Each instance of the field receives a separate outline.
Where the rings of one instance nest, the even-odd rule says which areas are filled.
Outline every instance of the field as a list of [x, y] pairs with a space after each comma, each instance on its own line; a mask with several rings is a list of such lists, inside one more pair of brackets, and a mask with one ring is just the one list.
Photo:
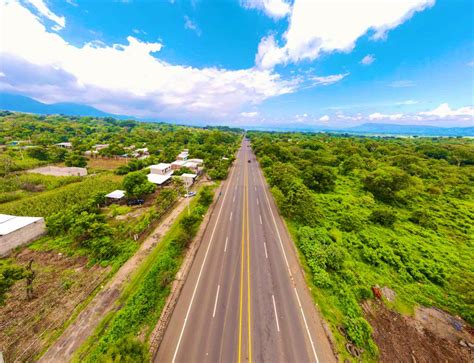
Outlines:
[[[314, 297], [322, 313], [333, 329], [339, 351], [343, 358], [351, 358], [345, 348], [347, 341], [364, 350], [364, 360], [376, 360], [386, 345], [377, 346], [373, 339], [373, 330], [360, 303], [374, 298], [374, 292], [381, 297], [387, 307], [405, 315], [413, 315], [417, 306], [436, 307], [463, 318], [469, 325], [474, 323], [474, 311], [472, 285], [474, 274], [472, 263], [474, 259], [473, 236], [474, 205], [472, 189], [474, 178], [474, 143], [468, 140], [390, 139], [352, 138], [294, 134], [274, 134], [252, 133], [251, 139], [280, 210], [287, 220], [291, 232], [300, 252]], [[388, 299], [383, 293], [385, 286], [394, 291], [395, 299]], [[422, 362], [427, 357], [415, 357]]]

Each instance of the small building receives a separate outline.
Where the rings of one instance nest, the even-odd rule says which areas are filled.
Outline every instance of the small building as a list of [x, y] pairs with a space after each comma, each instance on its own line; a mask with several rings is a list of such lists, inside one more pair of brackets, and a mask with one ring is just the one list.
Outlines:
[[198, 166], [202, 166], [204, 162], [203, 159], [193, 158], [194, 159], [189, 159], [186, 161], [191, 162], [197, 164]]
[[169, 173], [173, 174], [172, 173], [173, 171], [170, 163], [160, 163], [158, 164], [149, 166], [150, 172], [152, 174], [165, 175]]
[[181, 178], [183, 182], [185, 187], [188, 188], [193, 185], [195, 178], [198, 176], [195, 174], [185, 173], [181, 175]]
[[149, 152], [148, 148], [144, 147], [146, 148], [139, 148], [135, 150], [132, 154], [133, 157], [139, 158], [148, 157], [150, 155]]
[[108, 147], [109, 147], [109, 144], [95, 144], [97, 145], [93, 145], [92, 148], [93, 149], [96, 151], [99, 151]]
[[107, 199], [109, 203], [110, 203], [118, 202], [124, 199], [125, 195], [125, 191], [121, 190], [114, 190], [113, 192], [109, 193], [106, 195], [105, 196]]
[[182, 160], [184, 161], [188, 159], [189, 154], [188, 149], [184, 149], [177, 157], [177, 160]]
[[61, 148], [71, 149], [72, 147], [72, 143], [70, 142], [59, 142], [61, 143], [56, 143], [55, 146], [57, 146]]
[[12, 249], [26, 244], [38, 238], [47, 232], [46, 230], [44, 218], [40, 217], [29, 217], [0, 214], [0, 256], [3, 257], [7, 255]]
[[46, 167], [41, 167], [33, 169], [26, 171], [29, 173], [33, 173], [45, 175], [60, 176], [87, 176], [87, 169], [79, 167], [66, 167], [48, 166], [44, 166]]
[[173, 162], [172, 161], [171, 166], [173, 170], [177, 170], [184, 166], [185, 165], [187, 161], [181, 160], [177, 160]]
[[155, 174], [151, 173], [147, 175], [148, 181], [157, 185], [161, 185], [160, 186], [165, 184], [171, 179], [172, 173], [164, 174], [165, 175], [159, 174]]

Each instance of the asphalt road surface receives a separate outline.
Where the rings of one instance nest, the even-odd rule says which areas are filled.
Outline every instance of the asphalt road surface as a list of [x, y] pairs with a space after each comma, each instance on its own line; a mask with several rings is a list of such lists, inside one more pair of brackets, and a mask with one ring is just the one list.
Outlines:
[[182, 291], [159, 349], [154, 362], [332, 362], [336, 361], [299, 267], [295, 249], [277, 209], [248, 141], [244, 140], [237, 155], [237, 159], [222, 189], [222, 193], [210, 219], [210, 223]]

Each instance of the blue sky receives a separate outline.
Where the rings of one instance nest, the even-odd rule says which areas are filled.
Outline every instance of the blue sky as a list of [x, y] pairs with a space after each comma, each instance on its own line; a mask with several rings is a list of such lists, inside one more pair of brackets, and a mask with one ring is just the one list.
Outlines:
[[179, 122], [252, 126], [320, 126], [343, 127], [370, 122], [451, 126], [474, 126], [474, 8], [471, 0], [229, 0], [159, 1], [1, 0], [0, 91], [25, 95], [47, 103], [60, 102], [83, 103], [112, 113]]

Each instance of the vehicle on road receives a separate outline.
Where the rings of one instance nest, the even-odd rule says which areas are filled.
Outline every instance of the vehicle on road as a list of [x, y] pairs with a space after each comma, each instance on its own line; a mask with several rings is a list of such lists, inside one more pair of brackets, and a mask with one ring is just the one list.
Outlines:
[[144, 200], [142, 199], [132, 199], [127, 202], [127, 205], [130, 206], [142, 205], [144, 204]]
[[196, 195], [196, 192], [190, 192], [184, 195], [185, 198], [192, 197]]
[[251, 160], [249, 158], [248, 163], [251, 163]]

